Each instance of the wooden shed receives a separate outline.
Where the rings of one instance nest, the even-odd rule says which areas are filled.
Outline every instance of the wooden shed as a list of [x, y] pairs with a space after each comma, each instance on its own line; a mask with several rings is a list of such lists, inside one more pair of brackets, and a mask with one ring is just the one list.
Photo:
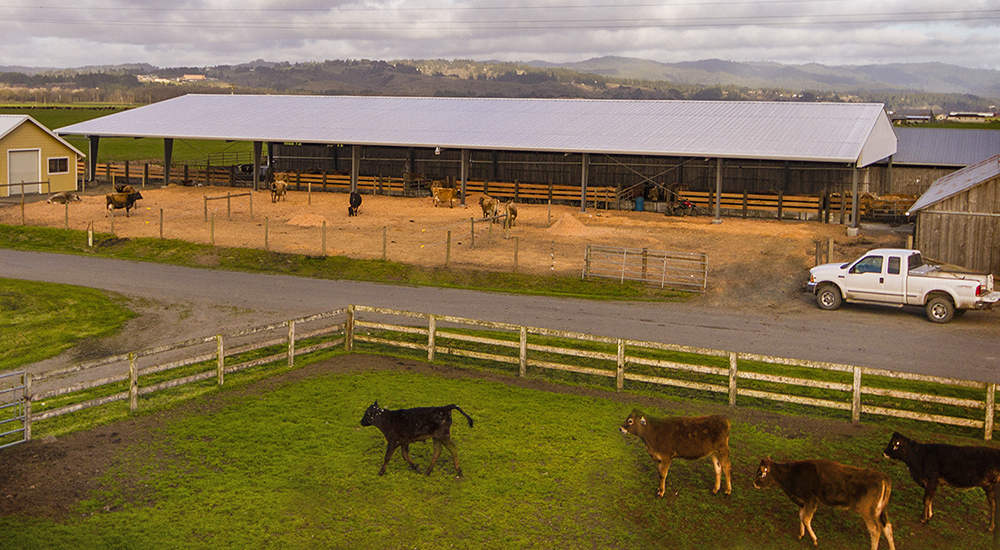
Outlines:
[[78, 161], [86, 155], [27, 115], [0, 115], [0, 197], [17, 196], [23, 194], [42, 194], [77, 190], [78, 174]]
[[916, 215], [915, 243], [927, 257], [979, 271], [1000, 274], [1000, 154], [936, 180], [907, 212], [908, 216]]

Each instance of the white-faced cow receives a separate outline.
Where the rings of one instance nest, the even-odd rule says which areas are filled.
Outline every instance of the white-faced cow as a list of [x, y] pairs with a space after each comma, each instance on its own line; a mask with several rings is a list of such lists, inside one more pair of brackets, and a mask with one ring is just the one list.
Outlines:
[[82, 201], [80, 196], [73, 192], [65, 191], [67, 192], [63, 192], [57, 193], [49, 197], [46, 202], [50, 204], [54, 203], [57, 204], [65, 204], [72, 202]]
[[675, 458], [694, 460], [710, 456], [715, 470], [715, 480], [713, 494], [718, 493], [721, 485], [721, 475], [725, 473], [726, 487], [725, 494], [731, 494], [731, 468], [728, 445], [730, 430], [730, 420], [724, 416], [653, 418], [646, 416], [642, 411], [635, 408], [620, 427], [621, 433], [637, 435], [643, 443], [647, 452], [657, 465], [659, 474], [658, 497], [663, 497], [665, 490], [665, 482], [671, 462]]
[[452, 456], [456, 472], [461, 475], [455, 444], [451, 439], [450, 430], [452, 423], [451, 410], [457, 410], [468, 419], [469, 427], [473, 426], [473, 419], [456, 405], [390, 410], [381, 408], [377, 401], [366, 410], [360, 423], [363, 426], [375, 426], [381, 431], [387, 442], [387, 447], [384, 460], [378, 475], [383, 475], [397, 447], [401, 448], [402, 456], [413, 470], [419, 469], [409, 456], [409, 444], [428, 439], [433, 439], [433, 456], [425, 474], [430, 475], [440, 455], [442, 446], [448, 449]]
[[891, 523], [888, 519], [886, 509], [891, 493], [891, 479], [881, 472], [847, 466], [829, 460], [807, 460], [784, 463], [774, 462], [769, 457], [761, 460], [753, 486], [758, 489], [777, 485], [799, 507], [800, 529], [799, 540], [807, 530], [814, 545], [818, 545], [817, 538], [811, 526], [811, 521], [820, 503], [841, 509], [851, 510], [860, 514], [870, 534], [871, 550], [877, 550], [883, 533], [887, 539], [890, 550], [895, 549]]
[[922, 524], [928, 522], [933, 515], [932, 503], [938, 484], [942, 481], [958, 489], [970, 489], [981, 486], [986, 494], [989, 511], [989, 531], [995, 530], [997, 488], [1000, 483], [1000, 449], [981, 446], [959, 446], [933, 443], [923, 444], [914, 441], [898, 433], [894, 433], [883, 454], [888, 458], [900, 460], [905, 463], [913, 480], [924, 489], [924, 509], [921, 519]]

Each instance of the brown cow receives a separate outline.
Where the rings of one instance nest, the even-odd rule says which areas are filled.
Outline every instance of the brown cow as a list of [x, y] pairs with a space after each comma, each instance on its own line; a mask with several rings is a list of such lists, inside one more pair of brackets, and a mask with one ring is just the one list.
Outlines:
[[286, 196], [287, 186], [286, 182], [282, 180], [278, 180], [271, 183], [271, 193], [272, 203], [276, 202], [279, 200], [286, 200]]
[[504, 204], [505, 216], [503, 224], [504, 228], [509, 228], [514, 226], [518, 213], [517, 207], [513, 201], [509, 201]]
[[726, 485], [725, 495], [731, 494], [731, 468], [728, 445], [730, 429], [730, 420], [724, 416], [654, 418], [646, 416], [642, 411], [635, 408], [620, 427], [622, 434], [633, 434], [641, 439], [647, 452], [657, 465], [659, 476], [658, 497], [663, 497], [665, 490], [665, 481], [672, 459], [677, 458], [693, 460], [711, 456], [715, 472], [714, 494], [718, 493], [721, 485], [721, 474], [725, 473]]
[[499, 201], [494, 198], [484, 194], [484, 195], [480, 197], [479, 201], [483, 214], [483, 218], [486, 219], [494, 218], [498, 214], [499, 208]]
[[891, 492], [892, 483], [887, 475], [875, 471], [847, 466], [828, 460], [807, 460], [784, 463], [773, 462], [769, 457], [761, 460], [753, 486], [758, 489], [778, 485], [791, 500], [799, 506], [800, 528], [799, 540], [807, 530], [814, 544], [818, 545], [817, 538], [811, 526], [811, 521], [820, 503], [841, 509], [851, 510], [860, 514], [868, 529], [871, 542], [871, 550], [877, 550], [882, 534], [886, 536], [890, 550], [895, 550], [891, 526], [886, 511]]
[[138, 200], [143, 198], [140, 192], [135, 192], [133, 193], [114, 193], [106, 195], [106, 206], [108, 211], [113, 213], [113, 209], [125, 209], [128, 218], [130, 209], [134, 208], [134, 203]]

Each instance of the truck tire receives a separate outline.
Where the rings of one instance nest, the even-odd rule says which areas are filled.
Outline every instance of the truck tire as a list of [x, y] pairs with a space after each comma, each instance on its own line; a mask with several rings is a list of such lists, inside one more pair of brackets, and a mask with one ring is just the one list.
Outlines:
[[842, 305], [842, 296], [837, 286], [832, 284], [824, 284], [817, 289], [816, 296], [817, 306], [823, 310], [836, 310]]
[[934, 296], [926, 303], [926, 315], [929, 320], [936, 323], [947, 323], [953, 319], [955, 312], [955, 307], [950, 298], [941, 296]]

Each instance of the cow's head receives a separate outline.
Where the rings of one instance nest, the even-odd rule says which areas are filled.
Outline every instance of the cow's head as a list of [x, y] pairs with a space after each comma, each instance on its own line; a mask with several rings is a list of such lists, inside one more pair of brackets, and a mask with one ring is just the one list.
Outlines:
[[907, 450], [913, 441], [895, 431], [890, 441], [882, 453], [885, 458], [896, 459], [903, 459]]
[[774, 464], [770, 457], [762, 459], [757, 471], [753, 486], [758, 489], [774, 485], [776, 483], [771, 473], [773, 465]]
[[644, 429], [647, 424], [647, 420], [645, 414], [641, 411], [635, 408], [629, 415], [620, 427], [620, 431], [624, 434], [630, 434], [638, 435]]
[[376, 425], [380, 416], [384, 410], [378, 404], [376, 400], [365, 412], [360, 422], [361, 426], [369, 426]]

